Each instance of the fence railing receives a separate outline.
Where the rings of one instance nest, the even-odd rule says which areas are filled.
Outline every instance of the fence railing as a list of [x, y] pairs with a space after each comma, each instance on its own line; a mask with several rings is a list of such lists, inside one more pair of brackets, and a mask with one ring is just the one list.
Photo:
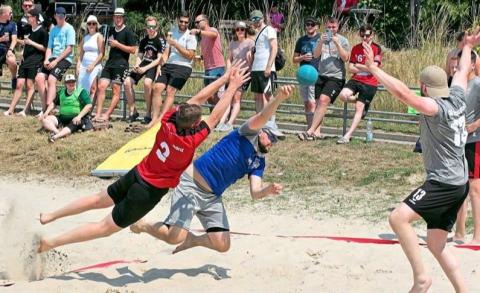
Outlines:
[[[367, 117], [373, 121], [378, 121], [387, 123], [406, 124], [418, 124], [418, 115], [406, 113], [370, 110], [368, 113], [372, 115], [381, 115], [393, 118]], [[343, 122], [343, 134], [346, 134], [347, 124], [347, 120], [354, 118], [348, 114], [356, 111], [355, 110], [347, 107], [347, 103], [344, 103], [343, 108], [331, 106], [327, 107], [327, 109], [337, 113], [340, 112], [341, 114], [328, 113], [324, 116], [334, 118], [340, 118]], [[313, 113], [308, 113], [304, 111], [304, 105], [299, 104], [281, 103], [276, 113], [281, 113], [291, 115], [313, 115]], [[121, 86], [121, 100], [120, 107], [122, 114], [122, 118], [124, 121], [127, 117], [127, 102], [123, 85]], [[295, 78], [289, 77], [278, 77], [274, 82], [278, 84], [292, 84], [299, 85]], [[241, 110], [255, 111], [254, 101], [250, 100], [242, 100], [241, 105]], [[215, 77], [205, 76], [203, 71], [192, 71], [192, 74], [190, 78], [203, 79], [215, 79]], [[0, 80], [0, 90], [11, 90], [11, 82], [8, 80]], [[176, 94], [175, 97], [183, 101], [193, 97], [190, 95], [180, 94]], [[387, 91], [383, 86], [379, 85], [378, 91]], [[419, 90], [419, 87], [410, 86], [409, 89], [414, 90]], [[208, 104], [204, 104], [203, 107], [213, 107], [213, 105]], [[135, 91], [136, 94], [142, 94], [144, 91]], [[136, 98], [136, 101], [144, 102], [145, 100]], [[69, 68], [75, 70], [75, 63]], [[36, 95], [35, 99], [38, 99], [38, 92], [35, 91]], [[57, 83], [57, 88], [62, 87], [63, 86]], [[109, 87], [106, 92], [112, 92]], [[106, 99], [111, 99], [111, 97], [107, 95]], [[175, 104], [180, 103], [176, 99]], [[405, 119], [397, 119], [399, 118], [407, 118]], [[163, 96], [166, 95], [164, 91]]]

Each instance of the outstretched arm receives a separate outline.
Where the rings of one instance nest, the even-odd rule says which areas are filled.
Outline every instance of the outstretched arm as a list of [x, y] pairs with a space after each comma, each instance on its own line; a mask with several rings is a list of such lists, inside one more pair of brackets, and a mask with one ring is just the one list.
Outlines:
[[464, 41], [464, 45], [462, 53], [462, 56], [459, 61], [457, 71], [453, 77], [451, 86], [457, 85], [463, 88], [466, 93], [467, 89], [468, 75], [470, 71], [471, 59], [471, 52], [474, 47], [480, 43], [480, 35], [479, 31], [480, 27], [477, 26], [470, 35], [467, 31], [465, 34]]
[[274, 115], [279, 105], [289, 97], [292, 95], [294, 87], [293, 85], [285, 85], [280, 88], [279, 93], [276, 97], [273, 97], [261, 112], [255, 115], [248, 120], [248, 128], [251, 130], [258, 130], [262, 128], [267, 122], [272, 115]]
[[369, 70], [388, 91], [401, 101], [406, 104], [415, 109], [421, 113], [430, 116], [435, 115], [438, 111], [438, 105], [433, 99], [429, 98], [419, 97], [408, 88], [404, 83], [388, 74], [375, 65], [373, 54], [374, 56], [373, 51], [370, 45], [364, 42], [363, 47], [366, 58], [366, 62], [365, 64]]
[[276, 183], [272, 183], [263, 189], [262, 184], [262, 178], [259, 177], [255, 175], [251, 175], [249, 179], [250, 183], [250, 193], [252, 198], [256, 200], [261, 199], [269, 195], [279, 195], [282, 190], [282, 186]]
[[213, 129], [220, 120], [224, 114], [228, 107], [230, 107], [232, 99], [236, 92], [246, 81], [250, 79], [249, 75], [251, 74], [247, 71], [248, 67], [244, 67], [242, 70], [238, 64], [243, 64], [245, 63], [234, 62], [230, 68], [230, 72], [229, 85], [224, 95], [215, 106], [212, 111], [210, 115], [204, 120], [208, 125], [210, 129]]

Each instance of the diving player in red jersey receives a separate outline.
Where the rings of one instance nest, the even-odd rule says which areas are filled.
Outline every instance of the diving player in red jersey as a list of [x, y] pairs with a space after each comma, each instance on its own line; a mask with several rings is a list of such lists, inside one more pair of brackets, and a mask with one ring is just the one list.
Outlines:
[[[193, 160], [195, 150], [206, 138], [210, 132], [220, 120], [223, 114], [229, 106], [236, 91], [250, 77], [245, 68], [241, 69], [244, 62], [235, 62], [232, 66], [222, 77], [203, 89], [196, 95], [185, 103], [167, 112], [162, 119], [162, 124], [157, 134], [155, 143], [150, 153], [136, 166], [125, 175], [112, 184], [108, 188], [97, 193], [77, 200], [50, 214], [40, 214], [40, 223], [44, 225], [60, 218], [78, 214], [94, 209], [106, 208], [114, 206], [113, 210], [101, 221], [97, 223], [88, 223], [55, 238], [42, 238], [38, 248], [39, 253], [68, 244], [86, 241], [102, 237], [106, 237], [123, 229], [134, 223], [143, 217], [158, 204], [163, 196], [172, 188], [178, 185], [180, 176]], [[202, 121], [202, 112], [200, 106], [222, 86], [228, 82], [229, 86], [223, 97], [214, 108], [209, 116]]]

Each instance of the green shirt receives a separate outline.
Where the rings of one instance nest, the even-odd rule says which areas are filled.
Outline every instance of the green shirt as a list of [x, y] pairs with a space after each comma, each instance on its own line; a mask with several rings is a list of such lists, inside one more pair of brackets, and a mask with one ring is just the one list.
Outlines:
[[[82, 110], [85, 106], [91, 104], [91, 100], [89, 95], [87, 91], [80, 87], [77, 87], [72, 94], [68, 94], [68, 93], [65, 87], [58, 91], [55, 99], [54, 100], [55, 105], [59, 106], [59, 118], [62, 120], [70, 120], [76, 117]], [[89, 115], [88, 113], [83, 117], [88, 117]]]

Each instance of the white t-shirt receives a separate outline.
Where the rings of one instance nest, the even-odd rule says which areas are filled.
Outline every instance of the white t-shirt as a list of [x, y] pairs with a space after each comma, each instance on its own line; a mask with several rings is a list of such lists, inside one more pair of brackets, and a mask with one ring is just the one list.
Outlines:
[[[187, 29], [184, 33], [180, 33], [178, 29], [177, 29], [172, 32], [172, 37], [175, 41], [179, 43], [180, 46], [188, 50], [196, 50], [197, 45], [197, 41], [196, 37], [190, 34], [190, 30]], [[170, 48], [170, 53], [169, 57], [167, 61], [168, 64], [174, 64], [182, 66], [190, 67], [191, 69], [191, 64], [194, 59], [190, 60], [182, 56], [176, 49], [177, 48], [171, 47], [167, 42], [167, 48]]]
[[[271, 26], [267, 26], [261, 33], [258, 37], [258, 38], [255, 44], [255, 52], [254, 59], [252, 67], [252, 71], [265, 71], [267, 66], [268, 60], [270, 56], [270, 52], [271, 48], [268, 40], [277, 39], [277, 34], [275, 30]], [[275, 66], [275, 62], [272, 62], [271, 71], [276, 71]]]

